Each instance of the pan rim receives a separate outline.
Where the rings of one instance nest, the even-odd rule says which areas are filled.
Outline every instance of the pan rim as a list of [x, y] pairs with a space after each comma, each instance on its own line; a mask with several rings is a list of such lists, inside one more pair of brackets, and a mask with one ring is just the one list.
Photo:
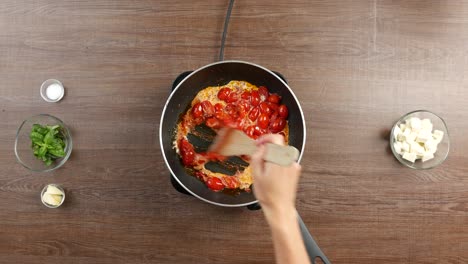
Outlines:
[[208, 64], [197, 69], [188, 75], [181, 81], [179, 83], [171, 93], [167, 99], [164, 106], [161, 116], [160, 124], [159, 129], [159, 138], [162, 155], [166, 165], [170, 172], [172, 177], [188, 192], [195, 197], [207, 203], [219, 206], [226, 207], [241, 207], [246, 206], [257, 203], [259, 202], [256, 198], [254, 201], [240, 204], [227, 204], [211, 201], [198, 195], [191, 190], [182, 183], [175, 174], [170, 166], [164, 151], [164, 149], [162, 137], [164, 117], [169, 103], [174, 94], [185, 81], [193, 75], [209, 67], [220, 64], [231, 63], [236, 63], [247, 64], [252, 66], [257, 67], [269, 73], [278, 79], [290, 92], [299, 107], [300, 112], [303, 123], [303, 139], [302, 146], [298, 160], [299, 164], [302, 158], [304, 152], [307, 134], [306, 133], [306, 128], [304, 114], [301, 106], [295, 94], [286, 82], [273, 72], [266, 68], [257, 64], [245, 61], [237, 60], [225, 60]]

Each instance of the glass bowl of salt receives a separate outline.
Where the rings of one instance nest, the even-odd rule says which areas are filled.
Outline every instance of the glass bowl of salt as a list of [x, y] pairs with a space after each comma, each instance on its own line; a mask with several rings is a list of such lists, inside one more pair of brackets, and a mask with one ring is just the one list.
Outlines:
[[61, 82], [55, 79], [49, 79], [45, 81], [41, 84], [40, 91], [41, 96], [45, 101], [50, 102], [57, 102], [61, 100], [63, 98], [64, 94], [64, 87]]

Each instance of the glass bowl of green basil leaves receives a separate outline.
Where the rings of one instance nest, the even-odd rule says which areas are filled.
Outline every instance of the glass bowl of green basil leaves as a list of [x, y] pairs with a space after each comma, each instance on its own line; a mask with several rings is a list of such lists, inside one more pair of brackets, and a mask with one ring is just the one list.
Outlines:
[[72, 149], [72, 139], [70, 131], [62, 121], [56, 117], [46, 114], [39, 114], [26, 119], [19, 127], [16, 135], [15, 146], [15, 154], [17, 159], [20, 164], [32, 171], [39, 172], [46, 172], [54, 170], [62, 166], [69, 159]]

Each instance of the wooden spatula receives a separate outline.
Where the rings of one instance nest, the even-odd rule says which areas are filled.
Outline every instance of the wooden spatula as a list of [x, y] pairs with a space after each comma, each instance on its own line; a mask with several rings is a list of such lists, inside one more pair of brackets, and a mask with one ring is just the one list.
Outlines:
[[[224, 156], [233, 156], [246, 155], [251, 156], [256, 152], [257, 148], [255, 141], [241, 131], [227, 127], [220, 130], [214, 140], [213, 144], [209, 147], [209, 151], [217, 153]], [[266, 148], [265, 161], [271, 162], [283, 166], [289, 166], [299, 158], [299, 152], [295, 147], [289, 146], [283, 146], [270, 143], [266, 143]]]

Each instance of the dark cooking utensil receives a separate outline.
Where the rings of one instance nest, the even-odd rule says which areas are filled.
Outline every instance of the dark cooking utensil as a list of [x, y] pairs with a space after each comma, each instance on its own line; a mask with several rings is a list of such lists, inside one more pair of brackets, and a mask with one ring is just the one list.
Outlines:
[[[263, 67], [252, 63], [240, 61], [222, 61], [205, 66], [191, 73], [180, 82], [170, 95], [164, 107], [161, 119], [159, 132], [161, 148], [165, 162], [175, 180], [188, 193], [204, 201], [215, 205], [228, 207], [253, 206], [257, 202], [252, 192], [242, 192], [236, 196], [212, 191], [196, 178], [190, 175], [182, 164], [173, 146], [175, 131], [180, 117], [185, 111], [197, 93], [202, 89], [209, 86], [216, 86], [226, 84], [232, 80], [240, 80], [247, 81], [257, 86], [266, 86], [273, 93], [278, 93], [282, 98], [282, 102], [289, 107], [289, 144], [300, 150], [298, 161], [301, 159], [305, 144], [306, 130], [303, 113], [296, 97], [289, 87], [278, 75]], [[307, 251], [312, 263], [315, 263], [316, 257], [320, 257], [325, 263], [330, 263], [313, 239], [299, 215], [298, 221]], [[210, 140], [193, 144], [200, 148], [208, 147]], [[231, 163], [246, 166], [242, 161], [232, 159]], [[199, 140], [200, 136], [195, 135], [188, 140]]]

